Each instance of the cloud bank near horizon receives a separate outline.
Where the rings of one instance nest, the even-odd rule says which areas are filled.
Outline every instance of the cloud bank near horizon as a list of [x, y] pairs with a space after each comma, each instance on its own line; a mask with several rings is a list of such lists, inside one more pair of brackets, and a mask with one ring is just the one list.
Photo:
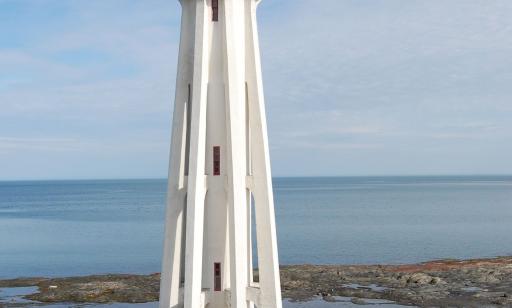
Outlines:
[[[512, 2], [505, 0], [450, 1], [388, 0], [324, 0], [321, 5], [311, 0], [267, 0], [262, 2], [259, 12], [263, 67], [273, 171], [277, 175], [452, 174], [512, 174], [512, 169], [512, 86]], [[159, 0], [144, 1], [114, 0], [104, 1], [0, 0], [0, 179], [166, 177], [179, 32], [180, 8], [177, 1]]]

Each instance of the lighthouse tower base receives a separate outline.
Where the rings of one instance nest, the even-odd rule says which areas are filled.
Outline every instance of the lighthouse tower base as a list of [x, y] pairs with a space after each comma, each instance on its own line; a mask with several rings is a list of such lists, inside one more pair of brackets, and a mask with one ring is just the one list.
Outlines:
[[[281, 308], [280, 282], [267, 131], [263, 95], [256, 17], [256, 10], [259, 0], [181, 0], [182, 10], [181, 36], [172, 133], [165, 234], [160, 291], [160, 308], [213, 308], [236, 307]], [[257, 257], [258, 283], [253, 276], [253, 246]]]

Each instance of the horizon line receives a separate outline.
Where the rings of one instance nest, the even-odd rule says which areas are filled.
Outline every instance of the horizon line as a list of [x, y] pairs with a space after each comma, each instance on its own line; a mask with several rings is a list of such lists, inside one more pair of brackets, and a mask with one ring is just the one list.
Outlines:
[[[369, 178], [373, 177], [377, 178], [388, 177], [473, 177], [512, 177], [512, 174], [506, 173], [490, 173], [458, 174], [452, 173], [454, 174], [385, 174], [363, 175], [278, 175], [272, 176], [273, 179], [278, 178]], [[87, 178], [54, 178], [24, 179], [0, 179], [0, 182], [34, 182], [57, 181], [118, 181], [123, 180], [127, 181], [134, 180], [132, 181], [141, 180], [167, 180], [169, 177], [118, 177], [120, 178], [110, 177]]]

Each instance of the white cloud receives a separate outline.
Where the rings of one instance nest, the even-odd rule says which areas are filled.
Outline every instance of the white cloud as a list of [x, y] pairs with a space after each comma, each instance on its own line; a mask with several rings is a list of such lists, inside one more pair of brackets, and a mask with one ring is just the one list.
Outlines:
[[[321, 5], [311, 0], [263, 1], [259, 10], [268, 121], [274, 169], [278, 175], [297, 174], [296, 163], [314, 160], [319, 169], [304, 169], [304, 173], [355, 174], [387, 173], [423, 173], [426, 166], [445, 165], [449, 174], [448, 156], [454, 165], [453, 172], [479, 170], [512, 172], [512, 166], [505, 157], [512, 155], [512, 107], [512, 23], [512, 2], [505, 0], [446, 1], [398, 0], [322, 0]], [[22, 31], [25, 26], [27, 40], [11, 46], [0, 45], [0, 136], [0, 151], [5, 158], [21, 167], [13, 168], [10, 175], [17, 174], [33, 155], [42, 153], [56, 165], [63, 158], [56, 153], [72, 154], [100, 167], [98, 172], [110, 172], [116, 157], [127, 157], [119, 172], [127, 176], [138, 173], [129, 170], [147, 170], [147, 174], [165, 177], [179, 35], [179, 1], [153, 0], [149, 1], [74, 1], [46, 0], [41, 2], [27, 1], [16, 2], [31, 8], [31, 20], [40, 13], [53, 16], [50, 21], [40, 17], [13, 30]], [[78, 164], [76, 176], [90, 172]], [[89, 59], [80, 64], [81, 52]], [[29, 20], [29, 16], [19, 15], [19, 20]], [[26, 155], [14, 155], [22, 150]]]

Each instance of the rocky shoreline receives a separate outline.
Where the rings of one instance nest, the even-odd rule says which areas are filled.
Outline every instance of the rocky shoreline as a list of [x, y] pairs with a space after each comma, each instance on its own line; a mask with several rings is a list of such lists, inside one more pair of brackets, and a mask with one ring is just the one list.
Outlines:
[[[393, 301], [398, 304], [425, 307], [512, 307], [512, 257], [500, 257], [488, 259], [458, 260], [443, 260], [407, 265], [294, 265], [281, 267], [282, 292], [284, 297], [294, 301], [307, 301], [319, 296], [328, 301], [336, 301], [336, 296], [351, 297], [353, 303], [365, 304], [364, 299], [380, 299]], [[5, 280], [0, 280], [0, 288], [28, 287], [35, 286], [39, 290], [35, 293], [26, 295], [24, 299], [47, 303], [141, 303], [158, 301], [159, 273], [149, 275], [101, 275], [60, 278], [24, 278]], [[3, 302], [0, 307], [20, 307], [24, 304], [11, 304]]]

